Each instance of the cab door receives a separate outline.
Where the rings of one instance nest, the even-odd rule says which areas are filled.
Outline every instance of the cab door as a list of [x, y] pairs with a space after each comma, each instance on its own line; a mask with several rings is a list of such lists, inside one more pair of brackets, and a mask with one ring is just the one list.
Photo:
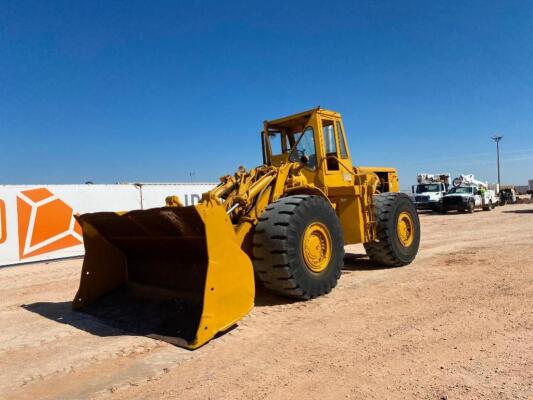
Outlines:
[[[318, 123], [319, 122], [315, 111], [306, 122], [300, 132], [294, 135], [293, 142], [297, 144], [295, 150], [289, 155], [289, 161], [296, 162], [301, 162], [303, 157], [305, 157], [304, 167], [301, 169], [301, 173], [306, 177], [308, 181], [318, 187], [323, 187], [323, 180], [321, 175], [320, 164], [321, 157], [320, 152]], [[293, 145], [291, 142], [289, 147]]]
[[354, 183], [353, 167], [347, 147], [342, 123], [340, 119], [321, 115], [318, 122], [320, 132], [320, 136], [322, 155], [320, 168], [324, 178], [324, 186], [330, 191], [336, 188], [349, 187], [353, 187]]
[[361, 222], [360, 217], [363, 213], [363, 205], [358, 197], [359, 193], [354, 183], [354, 176], [353, 165], [349, 154], [341, 118], [327, 115], [320, 115], [318, 122], [320, 133], [321, 162], [320, 168], [324, 182], [324, 189], [333, 205], [343, 228], [344, 243], [362, 243], [365, 233], [365, 224]]
[[473, 194], [475, 201], [475, 206], [478, 207], [482, 206], [483, 202], [483, 198], [482, 197], [479, 193], [479, 189], [477, 188], [473, 188]]

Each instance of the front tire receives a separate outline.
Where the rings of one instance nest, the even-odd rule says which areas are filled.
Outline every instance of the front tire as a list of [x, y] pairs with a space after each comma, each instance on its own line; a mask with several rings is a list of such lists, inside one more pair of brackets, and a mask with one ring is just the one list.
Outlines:
[[468, 204], [468, 207], [466, 211], [471, 214], [473, 214], [475, 210], [475, 205], [471, 200]]
[[344, 243], [342, 229], [338, 218], [330, 204], [323, 197], [307, 195], [296, 195], [283, 198], [269, 205], [261, 216], [255, 230], [253, 241], [254, 269], [258, 277], [267, 288], [285, 296], [307, 299], [316, 297], [330, 292], [340, 278], [344, 255]]
[[374, 211], [377, 227], [377, 240], [363, 244], [370, 259], [381, 264], [392, 267], [397, 267], [406, 265], [412, 262], [418, 253], [420, 238], [420, 224], [418, 214], [412, 202], [407, 195], [400, 193], [384, 193], [373, 196]]

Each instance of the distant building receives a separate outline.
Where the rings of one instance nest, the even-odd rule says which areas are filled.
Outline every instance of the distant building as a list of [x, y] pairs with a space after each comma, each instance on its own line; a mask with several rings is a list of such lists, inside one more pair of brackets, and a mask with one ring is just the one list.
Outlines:
[[529, 186], [525, 185], [518, 185], [516, 186], [515, 187], [516, 193], [520, 195], [527, 194], [528, 194], [529, 188]]

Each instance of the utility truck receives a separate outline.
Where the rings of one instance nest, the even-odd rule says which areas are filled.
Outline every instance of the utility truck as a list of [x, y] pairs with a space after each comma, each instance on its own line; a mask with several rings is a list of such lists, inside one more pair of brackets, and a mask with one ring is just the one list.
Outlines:
[[425, 173], [419, 173], [417, 176], [417, 184], [412, 186], [412, 193], [416, 207], [420, 210], [428, 210], [437, 211], [442, 209], [442, 199], [448, 190], [450, 182], [450, 174], [448, 173], [431, 174]]
[[494, 190], [490, 190], [487, 183], [475, 179], [473, 174], [464, 174], [454, 179], [452, 184], [453, 186], [443, 198], [442, 209], [442, 214], [455, 209], [459, 212], [465, 212], [473, 213], [477, 209], [482, 209], [485, 211], [490, 211], [496, 206], [498, 199]]

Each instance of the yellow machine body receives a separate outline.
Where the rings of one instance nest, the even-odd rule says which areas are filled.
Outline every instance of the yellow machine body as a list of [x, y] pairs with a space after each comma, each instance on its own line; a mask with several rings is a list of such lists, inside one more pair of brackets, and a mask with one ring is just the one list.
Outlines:
[[[373, 241], [375, 237], [374, 217], [372, 211], [372, 195], [382, 192], [399, 192], [399, 185], [396, 169], [384, 167], [354, 167], [351, 158], [340, 113], [318, 108], [276, 120], [265, 121], [263, 135], [263, 151], [265, 164], [280, 166], [299, 161], [290, 150], [296, 136], [307, 131], [306, 135], [312, 134], [315, 154], [306, 154], [308, 158], [313, 157], [314, 163], [298, 164], [300, 181], [293, 179], [293, 187], [282, 188], [290, 193], [302, 193], [309, 192], [320, 193], [329, 200], [335, 209], [343, 227], [345, 244], [364, 243]], [[272, 141], [268, 139], [273, 133], [280, 136], [281, 148], [272, 149]], [[278, 194], [278, 197], [285, 196], [285, 190]]]
[[[79, 289], [73, 303], [74, 309], [89, 310], [102, 302], [107, 313], [122, 318], [121, 313], [134, 314], [137, 325], [142, 327], [142, 321], [153, 319], [155, 313], [164, 309], [165, 316], [156, 321], [156, 331], [141, 333], [174, 338], [173, 343], [192, 349], [198, 347], [234, 324], [254, 306], [254, 275], [251, 246], [254, 229], [266, 208], [280, 198], [292, 195], [309, 194], [323, 197], [331, 204], [341, 223], [345, 243], [366, 243], [376, 240], [376, 229], [371, 197], [376, 193], [399, 191], [396, 169], [377, 167], [353, 167], [340, 114], [318, 108], [276, 120], [265, 121], [262, 139], [264, 164], [249, 171], [242, 167], [233, 175], [222, 176], [219, 186], [204, 194], [198, 206], [183, 207], [174, 196], [167, 197], [167, 207], [118, 213], [107, 212], [86, 214], [77, 217], [83, 230], [86, 251]], [[150, 304], [147, 308], [130, 306], [141, 301]], [[317, 271], [321, 265], [318, 257]]]

